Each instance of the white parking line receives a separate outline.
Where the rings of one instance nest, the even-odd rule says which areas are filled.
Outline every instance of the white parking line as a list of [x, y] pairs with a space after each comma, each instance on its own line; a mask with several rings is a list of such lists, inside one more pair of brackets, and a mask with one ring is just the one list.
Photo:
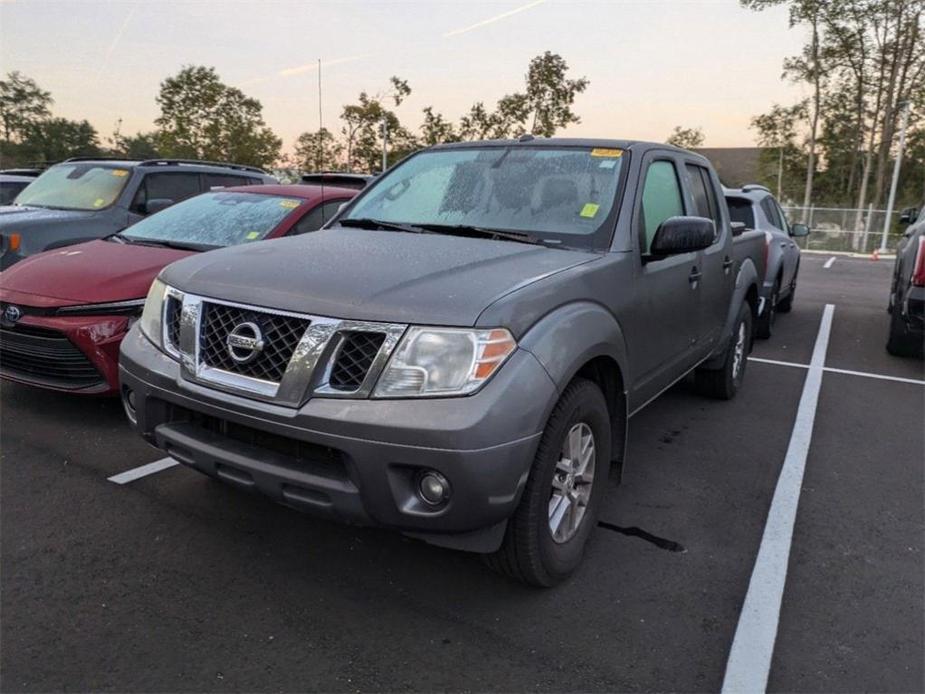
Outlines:
[[145, 476], [157, 473], [179, 464], [177, 460], [167, 457], [115, 475], [108, 478], [108, 480], [117, 484], [123, 485]]
[[831, 268], [834, 263], [837, 257], [833, 256], [829, 258], [829, 260], [823, 265], [824, 269], [828, 269]]
[[722, 692], [765, 692], [776, 638], [792, 540], [793, 530], [821, 385], [834, 308], [833, 304], [827, 304], [824, 309], [811, 360], [808, 369], [791, 437], [772, 501], [760, 546], [737, 626], [723, 682]]
[[[883, 380], [921, 385], [925, 386], [925, 380], [914, 379], [859, 371], [842, 369], [831, 367], [823, 367], [823, 371]], [[749, 361], [774, 365], [785, 366], [806, 369], [810, 368], [810, 365], [755, 357], [749, 357]]]

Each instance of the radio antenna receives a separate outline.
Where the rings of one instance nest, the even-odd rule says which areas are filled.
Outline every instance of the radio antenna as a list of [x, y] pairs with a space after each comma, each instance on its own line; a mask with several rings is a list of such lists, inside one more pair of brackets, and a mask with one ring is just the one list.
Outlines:
[[321, 200], [321, 225], [323, 226], [325, 222], [324, 213], [324, 176], [322, 170], [323, 148], [323, 138], [324, 134], [323, 123], [322, 92], [322, 66], [320, 56], [317, 61], [318, 87], [318, 105], [319, 121], [316, 162], [316, 167], [320, 176]]

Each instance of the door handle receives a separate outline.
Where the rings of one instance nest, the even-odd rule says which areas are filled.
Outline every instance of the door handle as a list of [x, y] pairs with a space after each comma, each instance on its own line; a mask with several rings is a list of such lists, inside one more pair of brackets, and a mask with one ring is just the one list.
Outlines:
[[691, 271], [689, 275], [689, 283], [694, 284], [702, 278], [702, 274], [695, 266]]
[[787, 246], [787, 242], [781, 242], [780, 245], [781, 248], [786, 248]]
[[724, 271], [728, 273], [733, 264], [733, 260], [729, 257], [726, 257], [723, 262], [722, 266]]

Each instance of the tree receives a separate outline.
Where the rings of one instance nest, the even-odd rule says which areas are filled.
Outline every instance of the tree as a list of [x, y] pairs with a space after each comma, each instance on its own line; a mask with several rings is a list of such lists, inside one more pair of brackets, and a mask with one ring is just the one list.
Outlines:
[[50, 118], [33, 124], [28, 127], [23, 143], [23, 153], [27, 161], [42, 162], [54, 162], [77, 156], [99, 156], [101, 152], [97, 132], [87, 120], [75, 121], [62, 118]]
[[666, 144], [671, 145], [685, 149], [694, 149], [702, 146], [705, 138], [701, 127], [692, 128], [683, 128], [677, 125], [666, 140]]
[[531, 130], [532, 134], [552, 137], [558, 128], [581, 122], [580, 118], [573, 112], [572, 107], [576, 95], [585, 91], [590, 82], [585, 78], [567, 79], [568, 65], [560, 55], [547, 51], [543, 55], [535, 57], [529, 64], [526, 80], [526, 102], [533, 115]]
[[199, 66], [186, 66], [176, 75], [163, 81], [156, 100], [162, 112], [155, 122], [158, 127], [157, 144], [162, 155], [168, 156], [227, 161], [264, 167], [272, 165], [279, 156], [282, 141], [266, 126], [262, 116], [262, 106], [258, 100], [248, 97], [238, 89], [222, 83], [214, 68]]
[[343, 146], [335, 140], [334, 134], [322, 127], [319, 131], [302, 133], [296, 141], [295, 150], [294, 165], [303, 170], [316, 171], [337, 170], [343, 150]]
[[423, 135], [422, 142], [425, 146], [429, 146], [446, 142], [453, 142], [458, 140], [455, 127], [439, 113], [435, 113], [432, 106], [428, 106], [423, 109], [424, 121], [420, 128]]
[[417, 148], [417, 143], [412, 133], [402, 126], [396, 114], [382, 103], [388, 98], [397, 107], [411, 93], [411, 89], [406, 81], [394, 76], [390, 80], [391, 89], [385, 93], [379, 93], [371, 96], [365, 91], [360, 93], [357, 103], [345, 105], [340, 116], [344, 124], [341, 131], [346, 140], [346, 164], [348, 169], [355, 170], [376, 171], [381, 169], [383, 145], [383, 123], [389, 142], [390, 160], [395, 161], [409, 151]]
[[798, 194], [800, 173], [803, 167], [803, 155], [797, 144], [797, 124], [805, 118], [806, 102], [801, 102], [793, 106], [785, 107], [775, 104], [769, 112], [752, 118], [751, 127], [757, 131], [757, 142], [763, 149], [759, 161], [761, 182], [771, 186], [775, 184], [778, 199], [794, 198]]
[[3, 139], [9, 142], [21, 142], [26, 136], [29, 129], [50, 117], [50, 106], [54, 103], [50, 93], [41, 89], [34, 80], [23, 75], [17, 71], [9, 72], [6, 80], [0, 80], [0, 123], [3, 129]]

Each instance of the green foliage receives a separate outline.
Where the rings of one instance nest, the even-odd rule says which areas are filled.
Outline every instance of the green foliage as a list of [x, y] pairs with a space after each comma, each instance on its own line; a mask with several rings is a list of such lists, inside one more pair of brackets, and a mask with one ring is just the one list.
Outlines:
[[15, 71], [8, 73], [6, 80], [0, 80], [0, 123], [3, 139], [12, 143], [21, 143], [28, 135], [29, 130], [50, 117], [50, 106], [54, 103], [50, 93], [40, 88], [34, 80]]
[[296, 141], [294, 163], [296, 167], [306, 171], [321, 171], [337, 169], [343, 149], [342, 145], [336, 141], [334, 134], [322, 127], [319, 131], [302, 133]]
[[157, 148], [163, 156], [229, 161], [258, 166], [271, 166], [279, 156], [282, 141], [266, 126], [262, 116], [262, 106], [258, 100], [248, 97], [238, 89], [222, 83], [214, 68], [199, 66], [186, 66], [176, 75], [163, 81], [156, 100], [162, 112], [155, 122], [158, 127]]
[[694, 149], [702, 146], [705, 138], [701, 127], [690, 128], [683, 128], [677, 125], [666, 140], [666, 144], [671, 145], [685, 149]]
[[526, 79], [526, 94], [527, 104], [533, 115], [532, 134], [552, 137], [558, 128], [580, 122], [580, 118], [573, 112], [572, 107], [576, 95], [585, 91], [590, 82], [585, 78], [567, 79], [568, 65], [560, 55], [547, 51], [543, 54], [536, 57], [530, 62]]
[[158, 149], [158, 135], [155, 131], [150, 133], [139, 133], [133, 136], [123, 136], [116, 132], [113, 138], [113, 154], [121, 158], [143, 160], [157, 158], [162, 156]]
[[456, 133], [456, 130], [452, 123], [444, 119], [442, 114], [434, 112], [433, 107], [428, 106], [423, 109], [424, 121], [421, 127], [422, 135], [422, 145], [429, 146], [446, 142], [453, 142], [459, 139]]

